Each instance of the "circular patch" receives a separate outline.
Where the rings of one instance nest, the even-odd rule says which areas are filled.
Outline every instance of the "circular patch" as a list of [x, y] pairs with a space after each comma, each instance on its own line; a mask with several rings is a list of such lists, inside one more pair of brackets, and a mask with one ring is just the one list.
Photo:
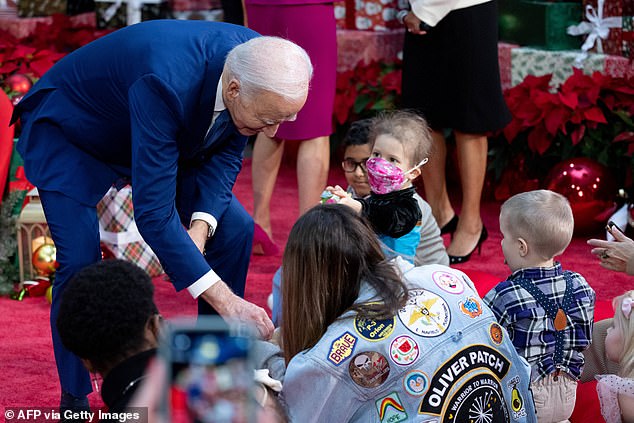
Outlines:
[[424, 394], [427, 390], [429, 386], [429, 381], [427, 375], [423, 372], [419, 370], [413, 370], [406, 374], [403, 380], [403, 386], [405, 391], [409, 394], [413, 396], [420, 396]]
[[482, 315], [482, 308], [480, 303], [475, 297], [471, 296], [459, 302], [459, 308], [463, 313], [471, 318], [475, 318]]
[[450, 293], [455, 294], [461, 294], [464, 290], [464, 283], [454, 274], [449, 272], [443, 271], [437, 271], [432, 274], [432, 278], [437, 286], [443, 290]]
[[376, 387], [384, 383], [388, 376], [390, 371], [389, 363], [385, 356], [375, 351], [367, 351], [355, 355], [350, 362], [349, 367], [349, 374], [353, 381], [360, 386], [367, 388], [371, 388]]
[[447, 404], [443, 417], [443, 423], [464, 422], [493, 423], [504, 423], [509, 422], [509, 415], [500, 384], [499, 384], [494, 376], [487, 374], [481, 374], [470, 379], [463, 385], [458, 388]]
[[363, 338], [369, 341], [379, 341], [390, 336], [390, 335], [394, 329], [395, 323], [395, 317], [387, 319], [378, 320], [356, 316], [354, 323], [356, 332]]
[[390, 348], [390, 358], [398, 365], [405, 366], [413, 363], [419, 357], [419, 348], [416, 342], [410, 337], [406, 335], [396, 337], [391, 343]]
[[407, 303], [398, 313], [399, 318], [404, 325], [413, 333], [424, 337], [434, 337], [440, 335], [446, 331], [450, 324], [451, 318], [451, 314], [448, 306], [445, 300], [436, 294], [422, 289], [409, 290]]
[[503, 331], [501, 326], [497, 323], [492, 323], [489, 328], [490, 335], [491, 339], [496, 345], [500, 345], [502, 343], [503, 339]]

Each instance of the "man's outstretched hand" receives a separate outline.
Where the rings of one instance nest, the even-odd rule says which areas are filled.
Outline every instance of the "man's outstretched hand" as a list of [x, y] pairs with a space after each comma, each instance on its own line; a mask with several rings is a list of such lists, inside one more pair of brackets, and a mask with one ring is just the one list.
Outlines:
[[234, 294], [226, 284], [222, 280], [216, 283], [201, 294], [201, 298], [211, 305], [223, 318], [250, 324], [256, 328], [261, 339], [266, 340], [270, 339], [273, 333], [274, 325], [263, 308], [249, 302]]

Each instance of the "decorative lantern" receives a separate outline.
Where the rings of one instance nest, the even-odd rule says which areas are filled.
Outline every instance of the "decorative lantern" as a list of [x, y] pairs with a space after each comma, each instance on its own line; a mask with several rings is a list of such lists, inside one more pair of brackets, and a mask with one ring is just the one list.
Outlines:
[[17, 235], [19, 266], [20, 282], [22, 283], [26, 280], [33, 280], [39, 274], [33, 263], [33, 254], [38, 248], [44, 244], [52, 244], [50, 233], [45, 217], [37, 189], [36, 187], [27, 193], [27, 202], [20, 214], [17, 220]]

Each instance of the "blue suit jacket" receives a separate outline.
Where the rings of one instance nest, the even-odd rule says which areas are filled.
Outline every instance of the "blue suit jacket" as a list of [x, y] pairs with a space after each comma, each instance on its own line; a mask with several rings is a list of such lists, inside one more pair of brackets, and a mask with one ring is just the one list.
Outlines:
[[[178, 290], [187, 287], [208, 271], [209, 266], [189, 237], [180, 220], [188, 222], [192, 211], [208, 212], [220, 221], [232, 197], [231, 191], [242, 162], [242, 153], [247, 141], [230, 122], [222, 137], [211, 145], [204, 145], [205, 135], [212, 119], [216, 90], [227, 53], [235, 46], [259, 35], [253, 31], [239, 26], [212, 22], [159, 20], [145, 22], [116, 31], [69, 54], [47, 72], [18, 105], [14, 117], [21, 116], [23, 129], [17, 148], [24, 159], [27, 178], [41, 189], [60, 192], [84, 204], [95, 205], [114, 182], [122, 178], [131, 178], [135, 218], [141, 234], [157, 255]], [[30, 136], [32, 126], [41, 122], [58, 126], [63, 136], [40, 137]]]

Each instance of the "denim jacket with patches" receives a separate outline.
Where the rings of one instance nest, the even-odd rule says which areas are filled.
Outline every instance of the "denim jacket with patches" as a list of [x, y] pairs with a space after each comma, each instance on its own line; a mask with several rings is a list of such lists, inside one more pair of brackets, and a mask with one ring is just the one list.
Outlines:
[[[482, 301], [468, 277], [460, 271], [441, 265], [414, 266], [402, 260], [397, 260], [409, 289], [407, 304], [393, 318], [379, 321], [357, 318], [351, 312], [332, 324], [314, 347], [295, 356], [290, 362], [286, 371], [282, 393], [293, 422], [383, 422], [453, 422], [474, 421], [509, 422], [536, 422], [535, 411], [530, 390], [530, 367], [516, 352], [505, 330], [498, 325], [491, 311]], [[378, 300], [369, 285], [363, 285], [358, 302]]]

